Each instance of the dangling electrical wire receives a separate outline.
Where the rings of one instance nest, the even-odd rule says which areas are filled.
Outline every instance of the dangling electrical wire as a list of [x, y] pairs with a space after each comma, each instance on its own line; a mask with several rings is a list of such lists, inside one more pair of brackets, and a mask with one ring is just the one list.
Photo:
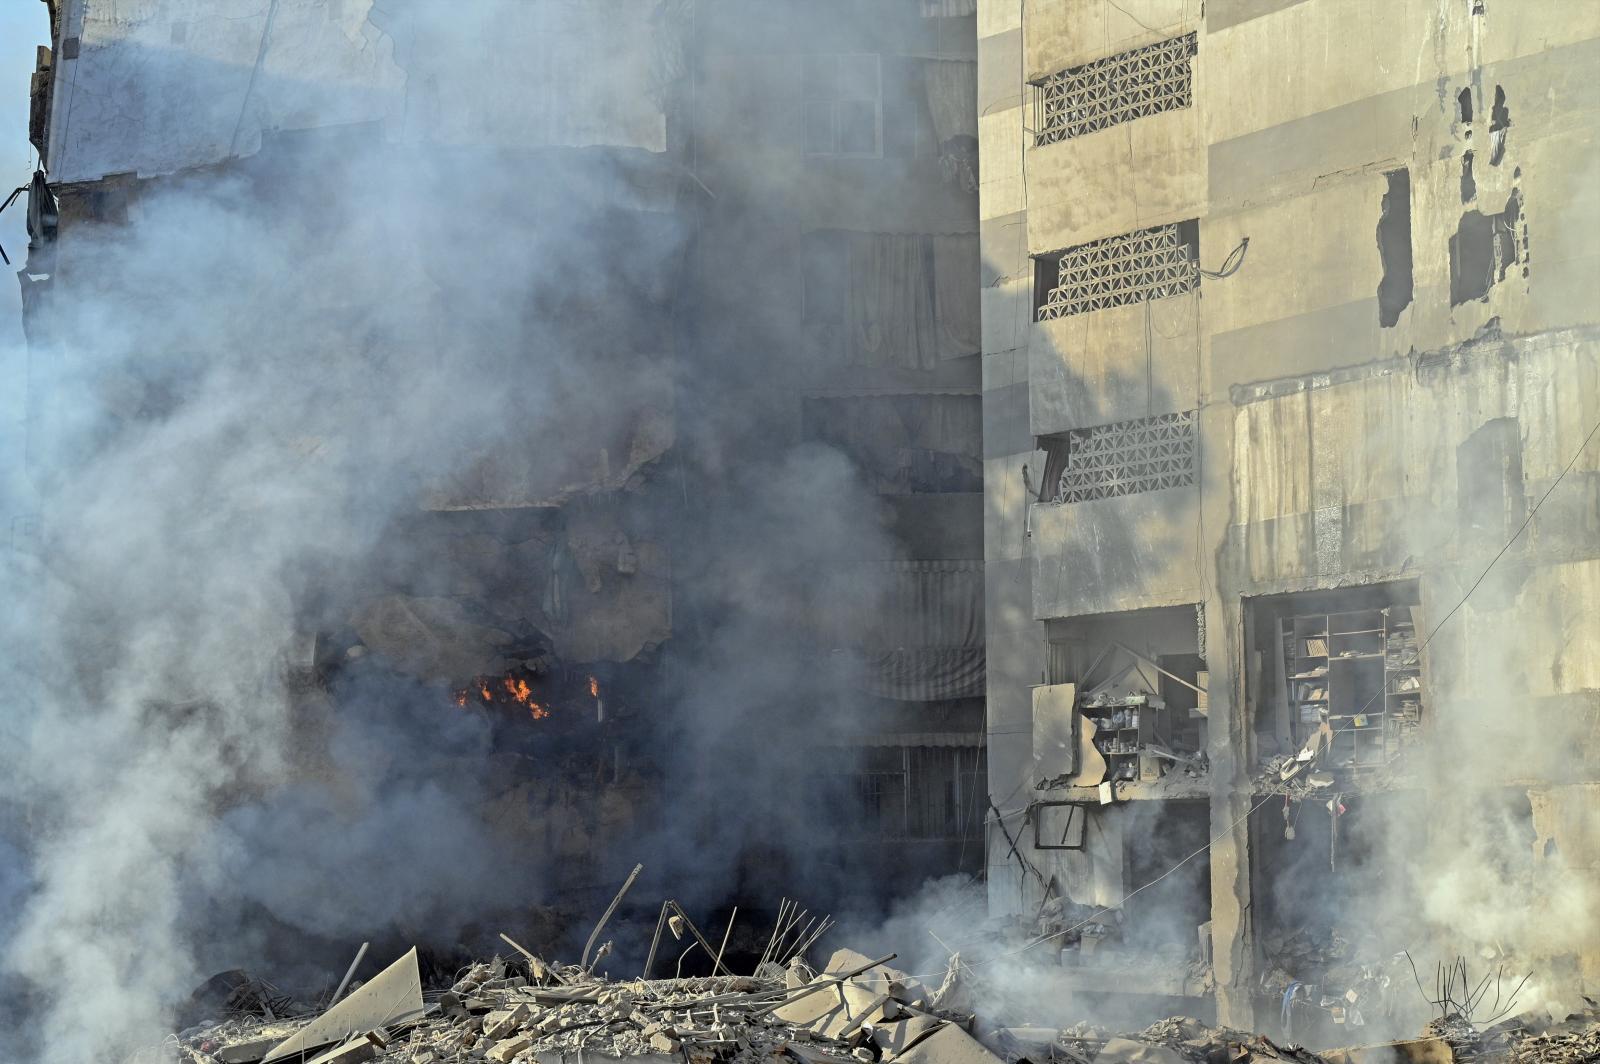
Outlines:
[[1242, 264], [1249, 242], [1249, 237], [1245, 236], [1224, 260], [1222, 265], [1216, 272], [1197, 267], [1197, 271], [1203, 276], [1214, 279], [1224, 279], [1236, 272]]
[[[27, 191], [29, 186], [25, 185], [16, 188], [0, 205], [0, 213], [3, 213], [17, 198], [22, 192]], [[0, 246], [0, 260], [7, 266], [11, 265], [11, 261], [2, 246]]]

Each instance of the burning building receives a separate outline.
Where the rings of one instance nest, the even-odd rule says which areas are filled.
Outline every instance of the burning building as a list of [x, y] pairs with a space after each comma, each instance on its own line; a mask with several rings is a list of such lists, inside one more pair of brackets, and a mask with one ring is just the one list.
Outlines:
[[1028, 926], [1041, 1009], [1071, 1001], [1152, 1019], [1170, 1009], [1341, 1043], [1341, 1025], [1415, 1030], [1393, 1003], [1399, 952], [1539, 967], [1541, 1000], [1556, 1002], [1600, 980], [1594, 731], [1600, 718], [1600, 357], [1592, 304], [1596, 102], [1586, 84], [1600, 28], [1562, 3], [1395, 3], [1353, 17], [1335, 0], [1023, 0], [492, 0], [271, 0], [267, 4], [47, 0], [52, 36], [33, 81], [31, 135], [43, 163], [27, 194], [28, 465], [46, 503], [15, 565], [29, 720], [10, 791], [41, 871], [17, 939], [25, 979], [91, 974], [76, 941], [110, 906], [124, 913], [103, 963], [142, 976], [148, 954], [184, 960], [116, 1005], [123, 1030], [246, 949], [287, 965], [316, 943], [514, 911], [555, 937], [638, 859], [714, 907], [788, 890], [874, 917], [936, 876], [981, 882], [989, 913]]
[[[715, 903], [808, 869], [818, 896], [877, 906], [935, 874], [980, 868], [985, 765], [974, 19], [969, 11], [798, 12], [789, 5], [660, 2], [498, 4], [464, 15], [417, 3], [284, 2], [246, 13], [203, 4], [70, 2], [48, 4], [53, 33], [34, 80], [32, 133], [43, 164], [28, 200], [33, 238], [22, 279], [30, 344], [29, 469], [46, 497], [30, 578], [43, 585], [73, 558], [146, 581], [117, 606], [85, 603], [142, 687], [127, 702], [207, 705], [217, 681], [193, 640], [204, 630], [254, 677], [247, 740], [268, 779], [229, 779], [193, 804], [194, 819], [237, 816], [266, 790], [312, 791], [332, 818], [396, 808], [401, 792], [442, 779], [473, 781], [444, 797], [452, 829], [517, 855], [501, 873], [528, 877], [530, 900], [584, 900], [635, 854], [601, 840], [631, 835], [644, 853], [681, 849]], [[195, 601], [152, 658], [125, 638], [167, 593]], [[141, 566], [90, 537], [84, 505], [150, 533]], [[223, 602], [250, 568], [281, 591], [261, 632]], [[401, 745], [357, 767], [339, 751], [349, 742]], [[527, 42], [527, 53], [483, 54], [494, 37]], [[262, 902], [276, 920], [302, 924], [277, 897]], [[209, 727], [237, 719], [224, 696]], [[162, 481], [138, 492], [136, 468]]]

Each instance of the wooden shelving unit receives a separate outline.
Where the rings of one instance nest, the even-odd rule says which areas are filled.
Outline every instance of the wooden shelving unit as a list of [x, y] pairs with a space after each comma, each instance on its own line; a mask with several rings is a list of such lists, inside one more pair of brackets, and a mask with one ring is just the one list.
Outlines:
[[1421, 722], [1423, 696], [1416, 630], [1410, 607], [1392, 606], [1376, 609], [1294, 616], [1283, 623], [1282, 636], [1292, 729], [1299, 743], [1326, 717], [1334, 730], [1333, 762], [1378, 765], [1393, 759]]

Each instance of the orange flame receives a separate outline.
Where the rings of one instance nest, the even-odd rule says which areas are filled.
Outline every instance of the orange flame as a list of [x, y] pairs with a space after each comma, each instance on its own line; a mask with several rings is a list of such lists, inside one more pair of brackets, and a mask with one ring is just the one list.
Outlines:
[[473, 699], [484, 705], [517, 705], [527, 707], [532, 720], [544, 720], [552, 715], [551, 708], [534, 700], [532, 688], [527, 678], [509, 674], [503, 677], [477, 677], [472, 686], [454, 692], [454, 702], [459, 707], [464, 707]]
[[588, 679], [589, 692], [592, 697], [599, 698], [599, 686], [596, 678], [591, 675]]

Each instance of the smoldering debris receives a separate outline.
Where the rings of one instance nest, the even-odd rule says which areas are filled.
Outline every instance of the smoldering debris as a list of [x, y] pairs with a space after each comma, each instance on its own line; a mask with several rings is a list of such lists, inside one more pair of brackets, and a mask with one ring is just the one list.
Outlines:
[[[894, 952], [877, 958], [839, 947], [815, 970], [804, 959], [820, 935], [795, 931], [794, 910], [783, 905], [767, 947], [748, 974], [735, 974], [722, 962], [727, 935], [715, 950], [681, 905], [664, 901], [645, 969], [638, 978], [614, 978], [594, 971], [612, 950], [605, 941], [591, 962], [554, 963], [502, 933], [511, 954], [473, 963], [445, 984], [425, 989], [415, 948], [345, 996], [317, 1009], [296, 1005], [263, 980], [232, 971], [207, 980], [189, 1003], [210, 1013], [138, 1059], [193, 1064], [266, 1064], [287, 1060], [325, 1064], [359, 1062], [557, 1064], [595, 1054], [608, 1059], [695, 1064], [1186, 1064], [1248, 1064], [1253, 1061], [1290, 1061], [1296, 1064], [1577, 1064], [1600, 1055], [1600, 1005], [1558, 1021], [1536, 1011], [1476, 1024], [1467, 1010], [1447, 1010], [1414, 1039], [1321, 1052], [1178, 1015], [1128, 1033], [1081, 1022], [1065, 1028], [1027, 1023], [1006, 1001], [995, 1002], [982, 970], [988, 961], [949, 956], [942, 977], [915, 975], [890, 966]], [[668, 936], [705, 949], [713, 974], [682, 976], [655, 978], [655, 957]], [[994, 1003], [996, 1016], [984, 1017], [973, 1009], [975, 1000]]]

